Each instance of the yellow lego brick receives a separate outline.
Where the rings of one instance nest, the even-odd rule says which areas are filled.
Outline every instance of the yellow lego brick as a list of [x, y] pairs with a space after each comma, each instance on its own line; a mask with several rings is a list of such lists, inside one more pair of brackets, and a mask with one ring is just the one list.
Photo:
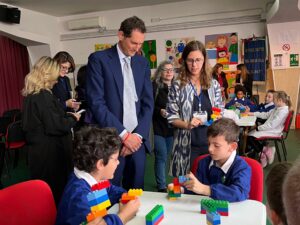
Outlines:
[[128, 194], [130, 196], [141, 196], [143, 194], [143, 190], [141, 189], [129, 189]]
[[173, 201], [178, 199], [174, 197], [168, 197], [168, 200]]
[[110, 206], [111, 206], [111, 204], [110, 200], [108, 200], [106, 201], [101, 203], [95, 206], [91, 207], [91, 211], [94, 212], [103, 210]]
[[217, 115], [213, 114], [211, 115], [211, 119], [216, 119], [217, 117]]

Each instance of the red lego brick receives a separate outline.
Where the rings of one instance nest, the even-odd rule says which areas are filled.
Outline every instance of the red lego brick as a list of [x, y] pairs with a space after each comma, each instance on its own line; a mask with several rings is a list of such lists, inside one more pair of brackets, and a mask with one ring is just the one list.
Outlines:
[[92, 186], [91, 189], [92, 191], [99, 190], [106, 188], [108, 188], [110, 186], [110, 182], [107, 180], [103, 180], [105, 181], [102, 181]]

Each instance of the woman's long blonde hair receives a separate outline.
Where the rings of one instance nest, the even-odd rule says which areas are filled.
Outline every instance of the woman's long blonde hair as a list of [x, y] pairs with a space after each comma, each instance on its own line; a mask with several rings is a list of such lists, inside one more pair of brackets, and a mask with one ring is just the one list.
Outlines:
[[26, 75], [24, 88], [22, 90], [22, 96], [26, 96], [30, 94], [34, 94], [39, 93], [42, 89], [49, 90], [49, 92], [57, 80], [59, 76], [59, 72], [60, 68], [56, 61], [49, 57], [45, 56], [43, 56], [36, 62], [32, 69], [30, 73]]

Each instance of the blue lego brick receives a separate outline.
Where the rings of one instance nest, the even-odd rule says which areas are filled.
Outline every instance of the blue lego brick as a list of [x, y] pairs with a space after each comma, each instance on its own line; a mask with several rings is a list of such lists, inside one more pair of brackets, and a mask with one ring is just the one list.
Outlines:
[[91, 192], [87, 195], [87, 197], [88, 201], [92, 201], [92, 200], [96, 199], [105, 195], [107, 195], [107, 190], [105, 189], [101, 189], [103, 190], [99, 190]]
[[149, 221], [151, 220], [146, 220], [146, 225], [154, 225], [164, 214], [164, 212], [162, 211], [153, 219], [155, 220]]
[[217, 225], [221, 223], [221, 218], [219, 213], [215, 212], [209, 212], [206, 214], [206, 218], [208, 222], [209, 221], [212, 225]]
[[189, 179], [187, 177], [183, 176], [180, 176], [178, 177], [179, 181], [180, 185], [181, 184], [187, 181]]
[[108, 200], [109, 200], [108, 195], [104, 195], [102, 196], [101, 196], [97, 198], [90, 201], [88, 201], [89, 207], [91, 207], [99, 204]]

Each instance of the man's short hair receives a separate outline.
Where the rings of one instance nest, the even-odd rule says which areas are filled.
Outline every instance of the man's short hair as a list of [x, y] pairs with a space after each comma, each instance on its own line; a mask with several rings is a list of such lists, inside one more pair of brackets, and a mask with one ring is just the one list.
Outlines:
[[121, 24], [119, 30], [123, 32], [125, 37], [131, 37], [132, 32], [133, 30], [137, 30], [141, 32], [141, 33], [145, 33], [146, 32], [146, 28], [144, 22], [144, 21], [139, 18], [135, 16], [125, 19]]
[[207, 132], [207, 136], [210, 137], [224, 136], [225, 140], [229, 143], [234, 142], [238, 142], [239, 132], [239, 127], [232, 119], [226, 118], [222, 118], [213, 122], [211, 126], [209, 126]]
[[88, 126], [80, 129], [75, 135], [74, 145], [73, 150], [73, 158], [74, 166], [80, 170], [90, 173], [96, 168], [96, 164], [98, 160], [102, 159], [105, 166], [108, 163], [110, 156], [120, 151], [121, 144], [121, 140], [115, 128], [100, 128], [93, 126]]

